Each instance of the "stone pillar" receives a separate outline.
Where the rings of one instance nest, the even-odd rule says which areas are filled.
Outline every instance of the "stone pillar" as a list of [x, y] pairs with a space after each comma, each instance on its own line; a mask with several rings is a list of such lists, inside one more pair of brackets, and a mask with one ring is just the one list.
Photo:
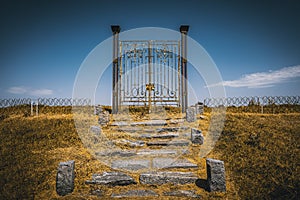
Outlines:
[[112, 25], [111, 28], [111, 29], [113, 33], [113, 70], [112, 81], [113, 79], [112, 88], [112, 113], [115, 114], [118, 112], [119, 102], [118, 84], [119, 78], [119, 66], [118, 68], [119, 62], [119, 38], [120, 26], [116, 25]]
[[196, 129], [192, 128], [191, 131], [191, 140], [193, 144], [198, 144], [202, 145], [204, 142], [204, 138], [202, 133], [201, 130]]
[[219, 160], [211, 159], [207, 158], [209, 159], [206, 159], [207, 173], [207, 179], [209, 191], [213, 192], [215, 191], [224, 192], [226, 191], [226, 187], [225, 172], [224, 162]]
[[203, 103], [199, 102], [195, 104], [196, 112], [197, 116], [199, 114], [203, 114], [204, 110], [204, 106]]
[[69, 161], [65, 162], [60, 162], [59, 165], [56, 180], [56, 191], [58, 195], [63, 196], [73, 192], [74, 188], [74, 181], [75, 175], [74, 171], [75, 165], [75, 161]]
[[189, 122], [195, 122], [196, 120], [196, 111], [194, 107], [190, 107], [186, 109], [186, 121]]
[[183, 114], [186, 110], [188, 105], [188, 93], [187, 74], [187, 35], [189, 28], [189, 26], [187, 25], [182, 25], [180, 26], [181, 38], [181, 102], [182, 112]]

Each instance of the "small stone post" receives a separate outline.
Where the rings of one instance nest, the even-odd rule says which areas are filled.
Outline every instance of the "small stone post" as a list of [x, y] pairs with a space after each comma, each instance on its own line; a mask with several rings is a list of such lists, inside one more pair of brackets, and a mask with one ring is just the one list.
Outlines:
[[213, 192], [215, 191], [224, 192], [226, 191], [226, 187], [225, 172], [224, 162], [219, 160], [211, 159], [207, 158], [209, 159], [206, 159], [207, 173], [207, 179], [209, 191]]
[[195, 107], [190, 107], [186, 109], [186, 121], [189, 122], [195, 122], [196, 120], [196, 112]]
[[75, 175], [74, 171], [75, 165], [75, 161], [71, 160], [73, 161], [61, 162], [59, 163], [57, 175], [56, 180], [56, 191], [58, 195], [63, 196], [73, 192], [74, 188], [74, 181]]
[[202, 133], [201, 130], [196, 129], [192, 128], [191, 131], [191, 140], [193, 144], [198, 144], [202, 145], [204, 142], [204, 138]]

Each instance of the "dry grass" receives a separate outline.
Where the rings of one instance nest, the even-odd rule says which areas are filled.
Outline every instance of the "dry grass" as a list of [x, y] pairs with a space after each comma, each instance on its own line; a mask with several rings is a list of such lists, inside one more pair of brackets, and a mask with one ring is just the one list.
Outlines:
[[[0, 199], [97, 199], [89, 194], [90, 186], [84, 184], [84, 181], [90, 179], [93, 173], [112, 170], [91, 156], [91, 155], [83, 145], [76, 131], [72, 114], [47, 114], [36, 117], [30, 117], [20, 114], [16, 115], [8, 115], [0, 120], [0, 154], [1, 158], [0, 169]], [[225, 127], [215, 148], [208, 156], [225, 161], [227, 185], [227, 193], [209, 193], [203, 189], [194, 185], [176, 186], [168, 185], [147, 187], [139, 185], [120, 187], [110, 187], [98, 186], [108, 195], [113, 192], [124, 191], [131, 189], [152, 189], [160, 193], [174, 189], [194, 189], [206, 199], [296, 199], [299, 194], [299, 148], [300, 114], [261, 115], [257, 114], [241, 114], [227, 113]], [[74, 192], [70, 195], [65, 197], [59, 197], [55, 191], [55, 180], [58, 163], [67, 160], [75, 160], [76, 175]], [[195, 171], [201, 179], [206, 179], [204, 159], [199, 158], [199, 146], [195, 145], [189, 148], [191, 155], [185, 157], [199, 165], [199, 169]], [[206, 136], [209, 130], [210, 116], [209, 112], [204, 120], [200, 120], [194, 125], [199, 126]], [[136, 120], [141, 118], [140, 114], [133, 114], [132, 119]], [[167, 117], [176, 117], [176, 113], [167, 112]], [[131, 174], [137, 181], [139, 174]], [[112, 134], [112, 138], [121, 136]], [[143, 114], [146, 120], [147, 115]]]

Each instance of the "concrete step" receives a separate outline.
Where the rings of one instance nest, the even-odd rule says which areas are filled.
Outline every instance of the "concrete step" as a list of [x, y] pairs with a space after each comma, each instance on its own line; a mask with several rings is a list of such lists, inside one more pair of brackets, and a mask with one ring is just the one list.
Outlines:
[[89, 184], [107, 185], [116, 186], [121, 185], [121, 186], [125, 185], [136, 184], [137, 182], [130, 176], [124, 173], [120, 172], [104, 172], [101, 174], [95, 174], [92, 176], [92, 180], [89, 180], [84, 183]]
[[168, 139], [172, 138], [179, 137], [179, 134], [177, 133], [164, 133], [160, 134], [145, 134], [137, 135], [138, 138], [151, 139]]
[[167, 141], [163, 140], [159, 140], [157, 141], [152, 141], [146, 142], [147, 146], [188, 146], [190, 143], [190, 141], [186, 140], [175, 140]]
[[186, 184], [195, 183], [198, 178], [197, 177], [194, 173], [188, 172], [173, 172], [168, 171], [164, 172], [150, 172], [142, 173], [140, 176], [140, 183], [143, 184], [159, 185], [166, 184], [170, 183], [175, 185], [182, 184]]
[[157, 193], [152, 190], [130, 190], [125, 192], [119, 193], [114, 193], [110, 196], [113, 198], [127, 198], [144, 197], [155, 197], [160, 196]]
[[181, 159], [167, 158], [154, 158], [152, 162], [153, 164], [153, 168], [158, 168], [158, 169], [162, 168], [166, 169], [179, 168], [186, 168], [184, 169], [191, 168], [198, 168], [198, 165], [191, 162], [185, 159]]

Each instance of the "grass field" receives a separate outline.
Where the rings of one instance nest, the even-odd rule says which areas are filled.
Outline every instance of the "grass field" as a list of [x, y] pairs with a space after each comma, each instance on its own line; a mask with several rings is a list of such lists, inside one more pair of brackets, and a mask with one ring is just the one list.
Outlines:
[[[83, 145], [76, 131], [72, 114], [57, 114], [56, 112], [32, 117], [27, 114], [5, 115], [0, 115], [0, 154], [1, 158], [0, 167], [0, 199], [97, 199], [89, 194], [90, 186], [84, 184], [84, 181], [90, 179], [93, 173], [111, 169], [104, 165], [96, 159], [92, 157]], [[299, 199], [300, 177], [300, 113], [280, 114], [263, 114], [227, 113], [224, 129], [215, 147], [208, 157], [224, 160], [226, 169], [226, 175], [228, 190], [226, 194], [209, 193], [201, 188], [197, 188], [197, 193], [201, 194], [203, 198], [216, 199]], [[66, 160], [75, 160], [75, 189], [71, 196], [59, 197], [55, 192], [55, 180], [58, 163]], [[211, 117], [210, 113], [205, 113], [205, 120], [199, 120], [197, 125], [206, 133]], [[124, 187], [104, 188], [107, 193], [124, 189]], [[199, 176], [205, 177], [203, 166], [199, 171]], [[155, 189], [164, 190], [170, 186], [163, 186]], [[185, 186], [188, 190], [189, 185]], [[193, 151], [198, 148], [192, 148]], [[138, 176], [133, 174], [134, 178]]]

